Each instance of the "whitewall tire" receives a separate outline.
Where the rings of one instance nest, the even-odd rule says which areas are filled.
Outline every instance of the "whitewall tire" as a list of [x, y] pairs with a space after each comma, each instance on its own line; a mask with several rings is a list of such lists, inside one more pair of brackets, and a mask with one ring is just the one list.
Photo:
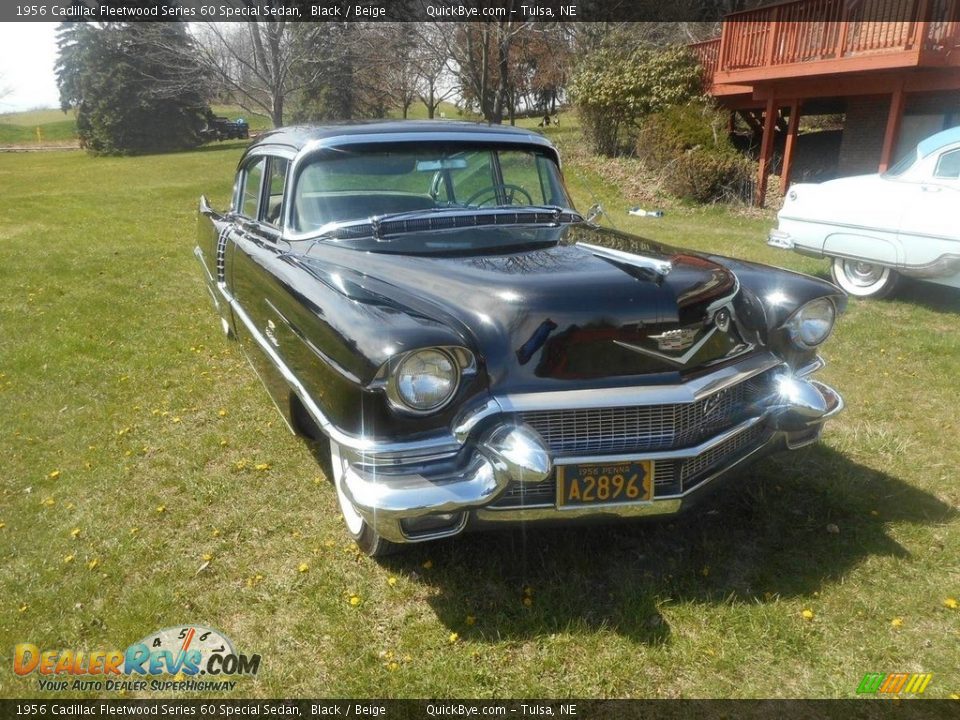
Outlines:
[[356, 543], [362, 552], [371, 557], [381, 557], [395, 553], [399, 550], [400, 546], [383, 539], [361, 516], [343, 490], [344, 463], [340, 455], [339, 446], [331, 440], [330, 445], [330, 456], [332, 475], [332, 482], [335, 488], [339, 507], [344, 521], [347, 532]]
[[859, 260], [843, 258], [833, 258], [831, 269], [832, 278], [837, 285], [850, 295], [857, 297], [870, 298], [883, 298], [890, 294], [896, 286], [899, 276], [895, 271], [888, 267]]

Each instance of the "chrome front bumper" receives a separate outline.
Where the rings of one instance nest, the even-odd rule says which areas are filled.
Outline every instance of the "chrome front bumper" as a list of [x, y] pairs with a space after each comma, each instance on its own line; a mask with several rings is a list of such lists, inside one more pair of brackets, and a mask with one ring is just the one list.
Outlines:
[[[465, 448], [466, 462], [424, 463], [418, 466], [392, 465], [385, 467], [352, 452], [339, 459], [343, 492], [366, 522], [387, 540], [399, 543], [419, 542], [457, 534], [470, 525], [623, 517], [638, 517], [678, 513], [708, 486], [763, 455], [782, 449], [795, 449], [818, 440], [823, 424], [843, 410], [843, 399], [828, 385], [784, 372], [776, 378], [777, 392], [750, 418], [693, 447], [642, 453], [608, 454], [601, 457], [553, 457], [538, 434], [506, 417]], [[502, 506], [507, 488], [548, 487], [555, 464], [609, 461], [698, 462], [740, 437], [752, 439], [718, 466], [711, 466], [687, 488], [682, 482], [674, 491], [655, 493], [653, 501], [558, 509], [551, 498], [527, 504]]]

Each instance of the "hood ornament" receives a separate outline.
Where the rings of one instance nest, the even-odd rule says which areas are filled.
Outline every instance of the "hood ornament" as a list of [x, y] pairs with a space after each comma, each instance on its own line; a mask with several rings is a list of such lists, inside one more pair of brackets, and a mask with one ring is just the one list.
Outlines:
[[669, 261], [626, 252], [582, 242], [577, 242], [577, 245], [586, 249], [596, 256], [648, 270], [661, 277], [665, 277], [672, 269], [672, 263]]

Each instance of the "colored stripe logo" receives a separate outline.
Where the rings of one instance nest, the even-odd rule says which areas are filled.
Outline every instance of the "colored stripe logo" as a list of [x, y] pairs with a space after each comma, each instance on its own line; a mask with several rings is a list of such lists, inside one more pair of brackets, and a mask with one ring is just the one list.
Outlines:
[[859, 694], [883, 694], [892, 695], [904, 693], [911, 694], [922, 694], [932, 679], [932, 673], [866, 673], [855, 692]]

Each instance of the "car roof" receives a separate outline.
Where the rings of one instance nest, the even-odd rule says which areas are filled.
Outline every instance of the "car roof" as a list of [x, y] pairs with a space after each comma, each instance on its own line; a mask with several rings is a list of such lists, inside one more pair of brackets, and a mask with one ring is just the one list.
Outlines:
[[960, 126], [947, 129], [933, 135], [921, 141], [917, 146], [918, 152], [921, 157], [925, 157], [943, 147], [960, 141]]
[[360, 123], [320, 125], [293, 125], [272, 130], [261, 135], [251, 147], [262, 144], [285, 145], [298, 149], [319, 140], [370, 135], [396, 135], [401, 142], [406, 135], [428, 135], [436, 133], [441, 141], [445, 136], [467, 134], [476, 135], [478, 140], [508, 137], [515, 140], [526, 140], [540, 145], [549, 144], [543, 136], [530, 130], [506, 125], [497, 125], [446, 120], [398, 120], [394, 121], [376, 121]]

